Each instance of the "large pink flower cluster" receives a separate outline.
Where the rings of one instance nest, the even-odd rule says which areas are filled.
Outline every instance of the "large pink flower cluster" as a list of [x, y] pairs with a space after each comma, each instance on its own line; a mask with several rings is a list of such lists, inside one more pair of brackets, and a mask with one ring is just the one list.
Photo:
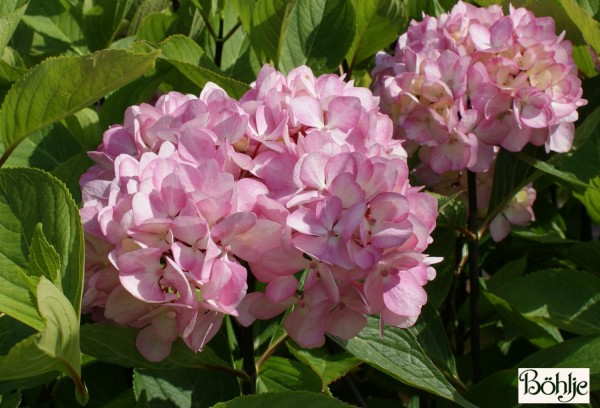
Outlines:
[[246, 293], [247, 270], [235, 256], [250, 260], [260, 255], [253, 245], [272, 230], [251, 211], [253, 184], [239, 179], [240, 169], [232, 160], [233, 146], [244, 137], [248, 121], [247, 114], [219, 88], [208, 85], [199, 97], [171, 93], [161, 97], [154, 106], [145, 104], [128, 108], [124, 125], [113, 126], [105, 133], [102, 145], [89, 155], [97, 162], [81, 179], [84, 206], [81, 211], [86, 237], [87, 254], [83, 311], [94, 311], [97, 320], [107, 319], [122, 325], [141, 328], [137, 341], [138, 350], [149, 360], [160, 361], [170, 353], [172, 342], [180, 336], [192, 350], [200, 350], [217, 332], [224, 314], [237, 315], [236, 309]]
[[[299, 67], [285, 76], [266, 65], [260, 72], [254, 87], [237, 103], [219, 88], [209, 84], [198, 97], [173, 93], [162, 96], [154, 106], [144, 104], [127, 109], [124, 125], [110, 127], [99, 150], [89, 154], [97, 163], [81, 178], [84, 206], [81, 211], [87, 246], [84, 310], [93, 312], [95, 318], [141, 329], [137, 339], [138, 349], [150, 360], [159, 361], [169, 354], [173, 340], [181, 337], [192, 350], [201, 350], [218, 330], [224, 314], [236, 316], [242, 324], [249, 325], [253, 320], [271, 318], [292, 307], [285, 321], [286, 330], [301, 346], [312, 347], [323, 345], [325, 332], [347, 339], [357, 334], [366, 323], [365, 314], [381, 314], [382, 322], [404, 327], [414, 323], [427, 296], [422, 286], [436, 275], [425, 252], [437, 216], [437, 200], [409, 185], [405, 151], [392, 136], [392, 122], [378, 110], [378, 100], [366, 89], [356, 87], [333, 74], [316, 78], [307, 67]], [[249, 270], [263, 284], [264, 292], [246, 293]]]
[[264, 293], [250, 293], [242, 303], [241, 322], [248, 325], [256, 318], [270, 318], [294, 304], [294, 308], [286, 318], [285, 329], [304, 348], [323, 345], [325, 332], [347, 339], [355, 336], [366, 324], [365, 314], [380, 314], [384, 323], [405, 327], [415, 322], [427, 297], [422, 285], [435, 277], [432, 260], [422, 253], [430, 242], [437, 214], [437, 200], [409, 185], [406, 153], [398, 141], [392, 139], [393, 129], [389, 118], [379, 112], [378, 101], [367, 89], [355, 87], [336, 75], [325, 75], [318, 78], [306, 67], [297, 68], [285, 76], [266, 65], [260, 72], [253, 88], [239, 101], [250, 115], [249, 147], [252, 160], [247, 169], [266, 186], [268, 192], [257, 201], [261, 205], [254, 213], [282, 224], [281, 244], [250, 267], [258, 280], [267, 284]]
[[573, 61], [571, 44], [555, 33], [554, 21], [549, 17], [536, 18], [528, 9], [511, 7], [506, 17], [499, 5], [481, 8], [459, 1], [450, 12], [437, 18], [427, 16], [420, 22], [412, 22], [407, 32], [398, 39], [395, 55], [379, 53], [373, 75], [376, 96], [380, 94], [382, 110], [393, 118], [398, 138], [409, 140], [420, 146], [419, 155], [422, 161], [437, 174], [452, 170], [486, 171], [492, 164], [495, 145], [511, 151], [519, 151], [528, 143], [545, 146], [547, 151], [565, 152], [571, 148], [574, 132], [573, 122], [577, 119], [577, 108], [583, 105], [581, 82], [576, 76], [577, 69]]

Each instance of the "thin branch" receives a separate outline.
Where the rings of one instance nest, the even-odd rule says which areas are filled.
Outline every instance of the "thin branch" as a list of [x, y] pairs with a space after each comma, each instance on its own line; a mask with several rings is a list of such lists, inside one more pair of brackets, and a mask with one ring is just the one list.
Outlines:
[[225, 43], [237, 30], [241, 25], [241, 23], [239, 20], [234, 27], [221, 39], [219, 40], [223, 43]]
[[261, 355], [257, 361], [256, 366], [260, 368], [277, 349], [280, 345], [286, 341], [289, 337], [287, 333], [285, 333], [280, 337], [265, 350], [265, 352]]
[[479, 249], [477, 212], [477, 188], [476, 173], [468, 171], [468, 201], [469, 205], [468, 222], [468, 228], [475, 237], [468, 240], [469, 260], [470, 303], [471, 331], [470, 335], [471, 343], [471, 351], [474, 383], [477, 383], [481, 378], [480, 343], [480, 338], [479, 327], [480, 323], [479, 310], [479, 257], [478, 253]]

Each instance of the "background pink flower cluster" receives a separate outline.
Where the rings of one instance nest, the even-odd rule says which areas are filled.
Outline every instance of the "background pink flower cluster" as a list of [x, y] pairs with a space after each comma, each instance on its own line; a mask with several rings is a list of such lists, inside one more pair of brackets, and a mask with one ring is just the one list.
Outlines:
[[427, 16], [420, 22], [412, 22], [407, 32], [399, 38], [394, 55], [379, 53], [373, 74], [375, 82], [375, 94], [382, 96], [381, 109], [393, 118], [397, 135], [421, 146], [419, 154], [422, 161], [438, 174], [451, 170], [487, 171], [492, 164], [495, 145], [511, 151], [519, 151], [528, 143], [545, 146], [547, 151], [565, 152], [571, 148], [578, 106], [583, 106], [581, 82], [576, 76], [577, 68], [573, 61], [571, 43], [563, 39], [564, 33], [557, 37], [553, 19], [549, 17], [536, 17], [527, 9], [510, 7], [510, 13], [506, 17], [498, 4], [483, 9], [459, 1], [448, 14], [443, 14], [438, 18]]
[[[430, 264], [436, 261], [423, 253], [430, 242], [437, 212], [437, 200], [409, 185], [406, 154], [399, 141], [392, 139], [393, 125], [387, 116], [379, 113], [378, 98], [335, 75], [314, 76], [308, 67], [299, 67], [285, 76], [268, 66], [262, 68], [252, 89], [237, 102], [209, 83], [198, 97], [173, 93], [162, 96], [154, 106], [144, 104], [127, 109], [124, 125], [111, 126], [98, 150], [89, 154], [96, 163], [81, 179], [84, 203], [81, 213], [86, 234], [86, 264], [84, 310], [93, 312], [94, 319], [140, 328], [136, 346], [145, 357], [158, 362], [168, 356], [173, 341], [181, 337], [192, 350], [201, 350], [218, 330], [224, 315], [236, 316], [244, 326], [256, 319], [269, 319], [294, 306], [285, 321], [286, 332], [303, 347], [322, 346], [326, 332], [346, 339], [355, 336], [366, 323], [365, 313], [381, 315], [382, 322], [402, 327], [414, 324], [427, 297], [422, 286], [436, 275]], [[249, 270], [265, 290], [246, 294]]]
[[[416, 170], [419, 180], [443, 195], [465, 187], [465, 170], [476, 172], [481, 186], [478, 190], [478, 208], [487, 208], [495, 158], [500, 147], [517, 153], [528, 143], [538, 146], [545, 145], [546, 151], [566, 152], [571, 148], [578, 107], [583, 105], [581, 82], [577, 77], [577, 68], [573, 61], [571, 44], [563, 39], [564, 33], [557, 37], [553, 19], [549, 17], [536, 17], [527, 9], [510, 7], [506, 16], [499, 5], [481, 8], [459, 1], [448, 14], [443, 14], [438, 18], [425, 15], [421, 22], [412, 22], [407, 32], [398, 39], [394, 56], [379, 52], [373, 74], [375, 94], [381, 96], [381, 110], [393, 117], [396, 137], [407, 141], [410, 152], [417, 149], [421, 163]], [[491, 223], [490, 232], [496, 242], [507, 236], [511, 224], [525, 224], [534, 219], [532, 207], [536, 194], [532, 186], [526, 186]]]

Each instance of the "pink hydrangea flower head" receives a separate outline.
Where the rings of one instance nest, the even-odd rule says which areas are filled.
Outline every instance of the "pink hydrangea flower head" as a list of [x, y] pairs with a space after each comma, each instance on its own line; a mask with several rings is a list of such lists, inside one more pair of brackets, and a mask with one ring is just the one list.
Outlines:
[[546, 151], [567, 152], [572, 144], [578, 107], [588, 103], [582, 99], [582, 88], [572, 56], [571, 44], [555, 33], [554, 21], [549, 17], [537, 18], [527, 9], [511, 7], [507, 16], [498, 5], [481, 8], [459, 1], [450, 12], [437, 18], [427, 16], [420, 22], [412, 21], [407, 32], [399, 38], [394, 55], [379, 52], [373, 72], [374, 93], [381, 97], [381, 110], [393, 118], [396, 137], [416, 143], [427, 152], [419, 154], [423, 163], [436, 173], [468, 169], [476, 172], [487, 171], [492, 164], [492, 153], [495, 145], [513, 151], [520, 151], [526, 144], [545, 145]]
[[259, 238], [263, 234], [282, 234], [280, 225], [258, 218], [251, 210], [257, 197], [251, 191], [267, 191], [259, 180], [244, 184], [239, 180], [242, 169], [235, 164], [235, 145], [246, 137], [248, 114], [216, 85], [208, 84], [199, 97], [174, 93], [163, 95], [154, 105], [144, 104], [127, 109], [124, 125], [115, 125], [105, 132], [103, 143], [90, 156], [97, 163], [82, 178], [83, 206], [81, 210], [88, 251], [84, 297], [84, 311], [92, 311], [95, 319], [140, 328], [136, 344], [143, 355], [151, 361], [160, 361], [169, 355], [173, 341], [180, 337], [192, 350], [201, 350], [216, 333], [224, 314], [238, 315], [237, 308], [246, 294], [247, 270], [238, 259], [252, 259], [273, 246], [272, 240]]
[[[356, 87], [335, 74], [317, 77], [306, 67], [297, 68], [285, 76], [266, 65], [261, 69], [254, 87], [239, 100], [249, 115], [249, 161], [244, 168], [267, 187], [268, 192], [257, 201], [259, 218], [267, 218], [281, 226], [280, 245], [249, 264], [257, 279], [267, 284], [265, 293], [252, 293], [242, 301], [239, 321], [247, 326], [255, 319], [271, 318], [293, 304], [293, 308], [285, 322], [286, 330], [294, 340], [304, 347], [321, 347], [327, 333], [344, 338], [354, 337], [366, 324], [365, 314], [391, 315], [393, 311], [378, 299], [384, 292], [384, 285], [373, 286], [366, 292], [366, 282], [378, 275], [389, 257], [403, 254], [410, 258], [415, 270], [429, 271], [417, 279], [408, 278], [415, 286], [406, 286], [405, 296], [413, 324], [427, 298], [422, 287], [436, 275], [424, 252], [430, 242], [437, 214], [437, 200], [409, 184], [405, 149], [393, 136], [393, 123], [379, 111], [379, 99], [366, 89]], [[385, 321], [394, 325], [402, 319], [389, 318]], [[285, 264], [295, 267], [282, 267], [282, 253], [286, 254]], [[414, 288], [419, 294], [410, 294]]]

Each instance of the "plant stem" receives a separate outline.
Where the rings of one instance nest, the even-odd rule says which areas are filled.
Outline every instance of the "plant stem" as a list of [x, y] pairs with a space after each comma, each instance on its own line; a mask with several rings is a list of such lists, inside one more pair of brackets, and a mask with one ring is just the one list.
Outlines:
[[480, 337], [479, 328], [480, 324], [479, 309], [479, 259], [478, 255], [479, 245], [478, 225], [477, 216], [477, 188], [476, 173], [468, 171], [468, 202], [469, 206], [468, 221], [468, 229], [474, 235], [468, 240], [469, 260], [470, 306], [471, 327], [470, 334], [471, 351], [473, 370], [473, 375], [474, 383], [477, 383], [481, 378], [480, 345]]

